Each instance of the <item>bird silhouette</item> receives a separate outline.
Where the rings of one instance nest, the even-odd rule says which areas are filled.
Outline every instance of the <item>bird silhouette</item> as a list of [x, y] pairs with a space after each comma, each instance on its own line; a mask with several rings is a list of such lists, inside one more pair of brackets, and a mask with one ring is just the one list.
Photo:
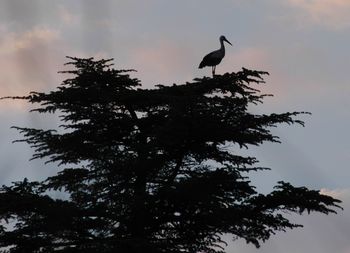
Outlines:
[[228, 43], [232, 46], [232, 44], [224, 37], [226, 36], [220, 36], [219, 40], [221, 45], [220, 49], [214, 51], [206, 55], [201, 62], [199, 66], [199, 68], [202, 68], [207, 66], [211, 66], [212, 68], [212, 74], [214, 78], [215, 73], [216, 65], [218, 65], [222, 60], [225, 55], [225, 52], [224, 41]]

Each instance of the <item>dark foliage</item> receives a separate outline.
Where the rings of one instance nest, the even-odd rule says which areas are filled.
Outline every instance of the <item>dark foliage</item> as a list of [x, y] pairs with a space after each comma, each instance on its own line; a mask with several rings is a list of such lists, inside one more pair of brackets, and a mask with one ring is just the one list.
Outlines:
[[[239, 148], [270, 142], [278, 142], [278, 137], [270, 133], [270, 128], [282, 123], [304, 123], [294, 118], [304, 112], [289, 112], [280, 114], [258, 115], [249, 113], [247, 105], [261, 103], [265, 96], [251, 86], [263, 83], [262, 76], [268, 73], [244, 69], [236, 73], [228, 73], [210, 78], [204, 77], [182, 85], [164, 86], [160, 85], [154, 89], [141, 89], [138, 80], [130, 78], [128, 70], [117, 70], [111, 67], [111, 59], [105, 60], [84, 59], [69, 57], [72, 70], [62, 72], [73, 76], [51, 93], [33, 92], [24, 97], [9, 97], [13, 99], [23, 99], [39, 106], [32, 111], [43, 113], [59, 113], [63, 124], [60, 131], [15, 127], [25, 136], [21, 141], [30, 144], [35, 151], [33, 157], [59, 163], [62, 169], [58, 174], [40, 182], [21, 181], [0, 189], [0, 217], [4, 223], [0, 228], [0, 246], [12, 253], [27, 252], [83, 252], [118, 253], [161, 252], [167, 253], [190, 252], [224, 252], [221, 236], [227, 233], [258, 246], [275, 232], [300, 226], [289, 221], [284, 213], [322, 212], [326, 214], [334, 212], [340, 201], [303, 187], [294, 187], [288, 183], [279, 182], [274, 191], [267, 195], [259, 194], [251, 184], [247, 176], [250, 171], [262, 170], [255, 158], [238, 155]], [[67, 199], [53, 199], [48, 192], [53, 190], [59, 190], [68, 194]], [[5, 222], [15, 223], [13, 229], [6, 226]]]

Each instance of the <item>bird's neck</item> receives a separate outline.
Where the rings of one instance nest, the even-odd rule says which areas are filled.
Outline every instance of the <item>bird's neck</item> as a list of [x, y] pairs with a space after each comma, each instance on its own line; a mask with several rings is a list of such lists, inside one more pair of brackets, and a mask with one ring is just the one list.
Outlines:
[[221, 49], [224, 53], [225, 52], [224, 41], [222, 40], [220, 40], [220, 45], [221, 43], [220, 51]]

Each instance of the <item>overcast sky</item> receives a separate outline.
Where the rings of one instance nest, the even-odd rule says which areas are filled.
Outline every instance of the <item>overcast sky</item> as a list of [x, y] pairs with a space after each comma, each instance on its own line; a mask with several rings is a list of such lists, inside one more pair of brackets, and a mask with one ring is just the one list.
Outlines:
[[[244, 67], [271, 72], [262, 91], [276, 95], [266, 99], [265, 105], [251, 108], [254, 112], [310, 111], [313, 115], [301, 117], [307, 122], [305, 128], [297, 126], [281, 126], [272, 132], [281, 137], [282, 144], [267, 144], [249, 151], [260, 160], [262, 166], [272, 167], [271, 171], [253, 175], [253, 179], [262, 191], [268, 192], [278, 180], [290, 181], [295, 185], [317, 189], [342, 199], [345, 210], [338, 215], [327, 216], [315, 214], [296, 217], [296, 221], [305, 224], [304, 228], [277, 234], [258, 250], [242, 241], [236, 241], [229, 245], [227, 251], [245, 253], [262, 252], [350, 253], [350, 172], [349, 168], [350, 148], [350, 84], [349, 80], [350, 54], [350, 0], [176, 0], [75, 1], [61, 0], [54, 1], [40, 0], [1, 0], [0, 8], [0, 96], [15, 95], [25, 95], [31, 91], [47, 91], [59, 85], [63, 78], [56, 72], [62, 70], [66, 55], [81, 57], [114, 58], [115, 68], [133, 68], [139, 70], [134, 76], [139, 78], [146, 88], [160, 83], [167, 85], [183, 83], [204, 75], [210, 75], [210, 68], [198, 69], [198, 65], [204, 55], [220, 47], [218, 37], [223, 34], [234, 46], [226, 46], [226, 55], [222, 63], [216, 68], [217, 73], [237, 71]], [[43, 179], [57, 171], [54, 165], [44, 166], [42, 161], [29, 162], [32, 152], [26, 144], [11, 144], [12, 140], [20, 138], [19, 134], [9, 127], [13, 125], [33, 127], [52, 127], [59, 124], [56, 117], [44, 117], [28, 113], [29, 107], [20, 101], [0, 101], [0, 157], [1, 183], [7, 183], [27, 177], [31, 179]]]

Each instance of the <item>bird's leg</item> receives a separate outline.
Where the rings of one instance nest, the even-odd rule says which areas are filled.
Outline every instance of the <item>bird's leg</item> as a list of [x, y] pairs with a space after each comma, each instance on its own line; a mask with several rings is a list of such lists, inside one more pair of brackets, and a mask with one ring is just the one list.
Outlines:
[[215, 66], [212, 66], [212, 75], [214, 78], [215, 74]]

